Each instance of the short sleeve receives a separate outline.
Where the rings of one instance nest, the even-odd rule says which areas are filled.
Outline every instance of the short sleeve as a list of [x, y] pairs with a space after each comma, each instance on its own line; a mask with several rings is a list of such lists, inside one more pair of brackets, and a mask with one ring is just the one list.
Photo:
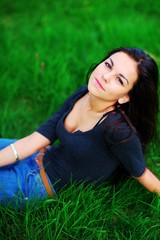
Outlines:
[[38, 132], [47, 138], [50, 142], [51, 143], [52, 143], [57, 139], [56, 132], [56, 127], [59, 120], [61, 118], [65, 111], [67, 111], [68, 107], [68, 105], [66, 101], [59, 110], [52, 115], [51, 118], [50, 118], [39, 127], [36, 131]]
[[[111, 118], [109, 122], [110, 127], [105, 131], [105, 138], [106, 142], [109, 146], [110, 152], [112, 157], [121, 165], [127, 170], [130, 175], [134, 177], [138, 177], [142, 175], [144, 173], [145, 169], [145, 164], [144, 157], [141, 145], [141, 143], [136, 133], [131, 128], [128, 124], [128, 123], [124, 121], [120, 121], [120, 117], [118, 115], [118, 119], [116, 116], [111, 116]], [[114, 121], [116, 121], [116, 125], [115, 123]], [[107, 125], [106, 128], [108, 127]]]
[[72, 105], [73, 105], [77, 98], [85, 91], [87, 91], [85, 86], [84, 86], [80, 88], [75, 92], [67, 99], [65, 101], [61, 107], [60, 107], [58, 111], [57, 111], [45, 122], [36, 130], [38, 132], [44, 136], [49, 140], [51, 144], [57, 139], [56, 132], [56, 127], [58, 122], [66, 111], [68, 111], [71, 106]]
[[129, 139], [124, 142], [115, 144], [113, 144], [111, 148], [111, 152], [114, 157], [119, 163], [123, 165], [124, 168], [128, 171], [131, 176], [138, 177], [142, 175], [144, 173], [145, 169], [145, 163], [143, 154], [140, 142], [138, 138], [135, 134], [132, 134], [129, 138]]

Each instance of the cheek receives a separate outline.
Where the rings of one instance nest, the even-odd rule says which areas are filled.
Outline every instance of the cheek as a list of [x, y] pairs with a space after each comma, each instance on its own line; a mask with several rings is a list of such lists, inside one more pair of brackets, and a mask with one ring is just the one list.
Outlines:
[[103, 75], [102, 74], [104, 70], [102, 66], [103, 65], [98, 65], [94, 70], [92, 73], [93, 76], [97, 75], [95, 76], [99, 75]]
[[112, 95], [114, 97], [119, 98], [123, 96], [128, 93], [129, 90], [123, 89], [122, 88], [122, 87], [117, 84], [112, 84], [114, 83], [110, 84], [109, 84], [106, 89], [106, 91]]

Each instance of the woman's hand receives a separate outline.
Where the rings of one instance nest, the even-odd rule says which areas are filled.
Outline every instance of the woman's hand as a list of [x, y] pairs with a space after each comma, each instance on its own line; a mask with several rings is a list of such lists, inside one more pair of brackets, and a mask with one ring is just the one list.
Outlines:
[[146, 188], [149, 190], [149, 191], [158, 193], [160, 196], [160, 180], [147, 168], [146, 167], [145, 171], [142, 176], [138, 177], [133, 177], [136, 179]]
[[[30, 135], [17, 141], [14, 143], [14, 147], [17, 153], [19, 160], [21, 160], [31, 155], [50, 144], [50, 141], [45, 137], [39, 133], [37, 132], [35, 132]], [[1, 150], [0, 151], [0, 167], [5, 166], [9, 164], [11, 164], [15, 162], [15, 157], [12, 149], [10, 145], [5, 148]]]

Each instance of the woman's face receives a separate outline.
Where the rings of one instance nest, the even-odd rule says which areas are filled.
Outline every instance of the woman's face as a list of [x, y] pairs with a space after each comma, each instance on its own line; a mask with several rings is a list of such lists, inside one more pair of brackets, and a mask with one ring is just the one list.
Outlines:
[[128, 93], [132, 88], [138, 78], [137, 68], [137, 64], [135, 60], [134, 60], [129, 56], [125, 53], [121, 52], [117, 52], [111, 56], [103, 62], [98, 65], [92, 73], [89, 79], [88, 85], [88, 89], [91, 94], [101, 99], [102, 100], [110, 102], [114, 104], [118, 101], [121, 104], [126, 102], [130, 100], [129, 99]]

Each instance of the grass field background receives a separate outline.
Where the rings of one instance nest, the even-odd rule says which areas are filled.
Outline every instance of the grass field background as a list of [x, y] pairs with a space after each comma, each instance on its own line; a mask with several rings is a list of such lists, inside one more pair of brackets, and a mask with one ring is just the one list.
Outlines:
[[[154, 57], [160, 68], [160, 1], [116, 0], [112, 1], [104, 0], [51, 0], [18, 0], [14, 1], [8, 0], [0, 0], [0, 7], [0, 96], [1, 100], [0, 115], [0, 133], [2, 137], [11, 138], [20, 138], [31, 133], [53, 113], [73, 91], [86, 83], [85, 75], [91, 64], [99, 61], [110, 49], [122, 46], [137, 47], [144, 49]], [[66, 240], [70, 239], [83, 240], [93, 239], [116, 240], [128, 239], [139, 240], [160, 240], [160, 199], [155, 195], [150, 193], [142, 187], [134, 180], [129, 180], [114, 186], [109, 185], [95, 191], [91, 188], [71, 186], [68, 190], [61, 191], [58, 200], [50, 200], [37, 204], [35, 210], [29, 205], [23, 210], [17, 210], [10, 207], [4, 208], [0, 206], [0, 239], [49, 239]], [[146, 157], [147, 164], [160, 178], [160, 152], [159, 145], [151, 144], [149, 153]]]

